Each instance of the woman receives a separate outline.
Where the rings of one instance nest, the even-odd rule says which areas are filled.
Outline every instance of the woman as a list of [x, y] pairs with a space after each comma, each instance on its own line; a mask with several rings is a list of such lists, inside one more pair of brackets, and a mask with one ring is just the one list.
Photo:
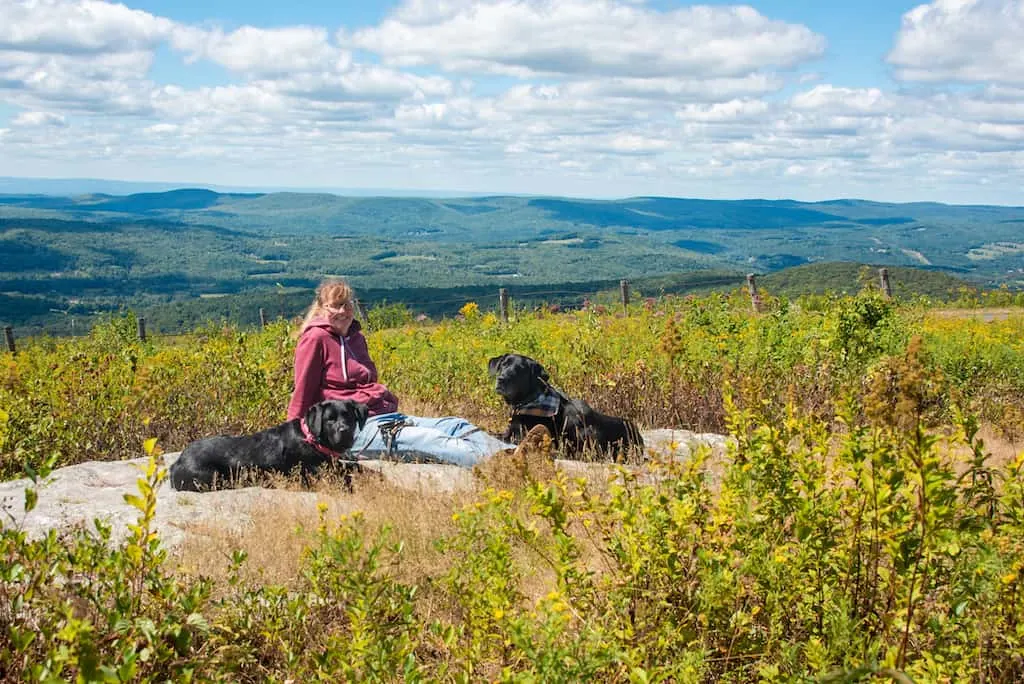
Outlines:
[[484, 458], [505, 449], [514, 449], [515, 445], [503, 442], [459, 417], [429, 418], [409, 416], [397, 412], [399, 400], [378, 379], [377, 369], [370, 356], [360, 323], [354, 319], [354, 292], [345, 280], [328, 280], [321, 284], [301, 326], [295, 353], [294, 388], [288, 410], [288, 420], [303, 416], [310, 406], [323, 400], [350, 399], [366, 404], [370, 418], [351, 449], [354, 459], [369, 459], [389, 455], [405, 460], [432, 461], [471, 467]]

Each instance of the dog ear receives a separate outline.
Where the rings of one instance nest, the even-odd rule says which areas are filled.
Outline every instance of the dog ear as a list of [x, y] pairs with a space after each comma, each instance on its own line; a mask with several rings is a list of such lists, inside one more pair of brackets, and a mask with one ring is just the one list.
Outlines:
[[358, 402], [351, 402], [352, 406], [351, 406], [359, 427], [361, 430], [365, 425], [368, 416], [368, 408], [365, 404]]
[[549, 377], [547, 372], [541, 364], [530, 358], [531, 364], [531, 369], [534, 376], [539, 379], [543, 381], [548, 381]]
[[305, 419], [307, 425], [312, 435], [319, 437], [323, 427], [324, 407], [321, 402], [310, 407], [306, 412]]
[[488, 372], [490, 376], [495, 376], [501, 363], [508, 357], [508, 354], [504, 354], [491, 358], [488, 362]]

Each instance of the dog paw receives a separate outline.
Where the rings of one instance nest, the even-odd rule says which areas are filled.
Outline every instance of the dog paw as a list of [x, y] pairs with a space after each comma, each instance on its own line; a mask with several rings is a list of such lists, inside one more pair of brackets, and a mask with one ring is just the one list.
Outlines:
[[516, 489], [527, 483], [548, 481], [555, 476], [554, 453], [552, 436], [545, 426], [539, 425], [533, 427], [515, 448], [499, 452], [475, 467], [475, 472], [490, 486], [502, 489]]
[[532, 454], [553, 456], [553, 439], [551, 434], [547, 427], [541, 424], [537, 424], [530, 429], [518, 445], [514, 451], [514, 455], [521, 458]]

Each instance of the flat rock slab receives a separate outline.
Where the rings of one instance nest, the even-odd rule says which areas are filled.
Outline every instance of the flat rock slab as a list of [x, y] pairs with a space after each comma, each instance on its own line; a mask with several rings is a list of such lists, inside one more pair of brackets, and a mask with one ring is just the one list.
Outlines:
[[686, 430], [662, 429], [652, 429], [642, 433], [646, 450], [651, 454], [674, 459], [686, 459], [698, 448], [707, 448], [717, 457], [724, 456], [731, 438], [715, 433], [698, 433]]
[[[127, 534], [127, 525], [137, 520], [139, 512], [124, 501], [124, 494], [138, 494], [138, 480], [143, 477], [148, 458], [127, 461], [89, 462], [57, 469], [39, 489], [38, 503], [34, 510], [24, 514], [24, 490], [32, 483], [27, 479], [0, 482], [0, 513], [3, 525], [20, 527], [32, 535], [42, 534], [51, 529], [68, 529], [75, 526], [91, 526], [94, 519], [99, 518], [109, 523], [116, 538]], [[251, 513], [255, 510], [287, 504], [291, 509], [308, 507], [310, 514], [315, 516], [320, 497], [316, 492], [258, 487], [250, 487], [201, 493], [173, 491], [165, 481], [158, 490], [154, 525], [165, 545], [170, 549], [181, 543], [190, 529], [207, 525], [229, 530], [239, 530], [252, 523]], [[423, 494], [446, 494], [471, 491], [480, 485], [470, 469], [447, 465], [382, 461], [362, 461], [363, 470], [379, 473], [387, 485]], [[648, 454], [677, 459], [687, 459], [695, 448], [706, 446], [719, 456], [725, 453], [728, 438], [718, 434], [659, 429], [643, 432]], [[598, 476], [610, 472], [607, 464], [557, 460], [556, 465], [574, 475]], [[179, 453], [170, 453], [163, 456], [165, 466], [169, 466]]]
[[[137, 483], [143, 477], [148, 458], [144, 457], [127, 461], [89, 462], [57, 469], [39, 489], [38, 503], [30, 513], [24, 514], [24, 489], [32, 483], [26, 479], [0, 483], [0, 506], [3, 510], [3, 525], [18, 526], [33, 535], [44, 533], [51, 529], [67, 529], [77, 526], [92, 526], [92, 520], [99, 518], [110, 524], [115, 539], [128, 533], [127, 525], [138, 520], [139, 511], [124, 501], [124, 494], [139, 494]], [[316, 511], [317, 494], [309, 492], [252, 487], [203, 493], [176, 492], [165, 483], [158, 490], [154, 525], [166, 546], [172, 547], [183, 541], [188, 526], [206, 524], [229, 528], [245, 525], [249, 520], [249, 513], [256, 505], [270, 505], [287, 500], [293, 506], [308, 505], [311, 511]], [[178, 454], [168, 454], [171, 460]]]

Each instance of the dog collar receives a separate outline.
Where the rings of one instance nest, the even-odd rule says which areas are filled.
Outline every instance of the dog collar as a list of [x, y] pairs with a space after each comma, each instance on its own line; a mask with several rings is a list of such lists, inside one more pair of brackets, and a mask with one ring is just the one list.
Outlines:
[[335, 460], [342, 458], [342, 453], [333, 450], [321, 444], [311, 432], [304, 418], [300, 418], [300, 427], [304, 437], [304, 441], [319, 452]]
[[544, 409], [540, 408], [518, 408], [513, 411], [513, 415], [527, 415], [539, 417], [552, 417], [557, 414], [557, 410]]
[[562, 394], [552, 389], [548, 391], [543, 391], [528, 401], [518, 405], [513, 410], [513, 415], [526, 415], [542, 417], [554, 417], [560, 409], [563, 401]]

